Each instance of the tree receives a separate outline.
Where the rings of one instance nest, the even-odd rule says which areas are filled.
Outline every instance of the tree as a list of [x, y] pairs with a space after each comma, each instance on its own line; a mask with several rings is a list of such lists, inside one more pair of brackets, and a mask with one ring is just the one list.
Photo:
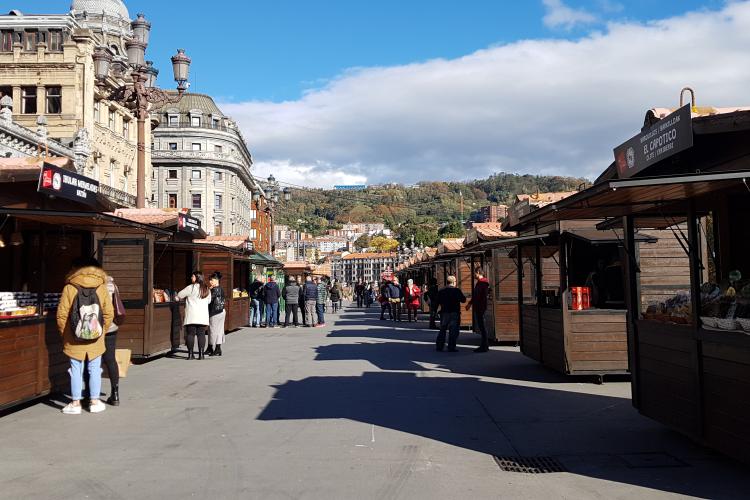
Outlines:
[[438, 231], [438, 235], [442, 238], [457, 238], [465, 236], [465, 228], [461, 223], [457, 221], [453, 221], [445, 225]]
[[391, 252], [395, 251], [398, 247], [399, 243], [397, 240], [389, 238], [382, 236], [374, 236], [370, 242], [370, 246], [381, 252]]
[[360, 251], [371, 247], [371, 239], [369, 235], [365, 234], [364, 234], [355, 240], [354, 244], [355, 248], [359, 249]]

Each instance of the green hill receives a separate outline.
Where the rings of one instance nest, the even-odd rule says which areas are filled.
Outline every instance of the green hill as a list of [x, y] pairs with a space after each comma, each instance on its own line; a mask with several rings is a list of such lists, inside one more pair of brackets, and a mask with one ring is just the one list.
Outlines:
[[[476, 210], [492, 203], [511, 203], [516, 194], [525, 193], [574, 190], [587, 181], [583, 179], [553, 176], [539, 176], [498, 173], [486, 179], [463, 182], [423, 182], [413, 186], [405, 186], [396, 184], [371, 186], [362, 191], [344, 191], [313, 189], [293, 189], [292, 200], [281, 203], [275, 222], [321, 235], [328, 229], [335, 229], [347, 222], [382, 222], [396, 233], [400, 240], [409, 241], [414, 234], [417, 244], [431, 245], [441, 236], [450, 236], [457, 225], [451, 224], [439, 235], [440, 230], [450, 223], [465, 220]], [[461, 210], [462, 195], [464, 206], [463, 214]], [[304, 224], [298, 224], [297, 220], [304, 220]]]

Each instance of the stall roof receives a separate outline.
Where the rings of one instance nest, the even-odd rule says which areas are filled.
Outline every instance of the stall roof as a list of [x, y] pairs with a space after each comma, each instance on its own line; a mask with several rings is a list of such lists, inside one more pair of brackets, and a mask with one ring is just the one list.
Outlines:
[[194, 240], [196, 243], [203, 244], [209, 244], [220, 245], [226, 247], [238, 249], [242, 249], [246, 248], [246, 244], [250, 241], [249, 235], [240, 235], [236, 236], [226, 235], [209, 235], [202, 239]]
[[201, 251], [202, 250], [210, 250], [231, 253], [237, 255], [241, 255], [241, 252], [237, 249], [216, 244], [212, 244], [192, 242], [156, 241], [157, 245]]
[[160, 235], [170, 235], [171, 232], [154, 226], [125, 219], [113, 215], [94, 212], [82, 212], [24, 209], [0, 208], [0, 215], [14, 216], [18, 219], [54, 225], [71, 229], [107, 233], [138, 234], [148, 232]]
[[[607, 230], [589, 229], [577, 229], [564, 232], [575, 238], [583, 240], [593, 245], [602, 244], [620, 243], [624, 241], [624, 236], [622, 230], [611, 229]], [[636, 235], [636, 241], [655, 241], [658, 239], [645, 233], [640, 233]]]
[[565, 220], [586, 219], [612, 217], [627, 215], [675, 215], [681, 212], [679, 205], [685, 200], [736, 187], [742, 187], [750, 176], [750, 171], [682, 175], [606, 181], [591, 187], [559, 202], [548, 205], [523, 217], [520, 223], [547, 222]]

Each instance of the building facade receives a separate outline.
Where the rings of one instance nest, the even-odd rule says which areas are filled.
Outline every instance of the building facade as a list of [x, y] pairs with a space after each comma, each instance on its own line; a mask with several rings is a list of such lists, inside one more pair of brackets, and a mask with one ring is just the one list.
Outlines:
[[[38, 119], [43, 116], [47, 123], [49, 137], [76, 150], [76, 167], [79, 172], [97, 180], [104, 186], [134, 195], [136, 191], [136, 118], [128, 109], [107, 99], [108, 91], [96, 84], [92, 54], [97, 47], [106, 46], [114, 57], [112, 77], [107, 82], [109, 89], [129, 83], [128, 60], [124, 42], [132, 35], [130, 15], [121, 0], [73, 0], [70, 13], [49, 15], [28, 15], [16, 10], [0, 17], [0, 97], [11, 96], [13, 121], [29, 129], [36, 129]], [[150, 142], [150, 125], [146, 124], [146, 142]], [[147, 170], [150, 159], [147, 152]]]
[[154, 114], [159, 120], [159, 126], [154, 130], [152, 148], [153, 170], [151, 180], [154, 205], [165, 208], [190, 208], [192, 215], [200, 219], [205, 231], [211, 235], [248, 235], [258, 250], [264, 250], [264, 229], [257, 224], [263, 208], [259, 210], [253, 200], [253, 193], [261, 191], [251, 173], [252, 157], [236, 123], [222, 113], [210, 96], [199, 94], [186, 93], [179, 102], [157, 110]]
[[498, 222], [503, 220], [507, 217], [508, 211], [508, 205], [498, 204], [500, 205], [489, 205], [481, 208], [475, 213], [473, 218], [475, 222], [483, 223], [492, 222]]
[[[342, 259], [342, 269], [341, 271], [342, 281], [351, 285], [359, 281], [370, 282], [379, 282], [381, 279], [381, 274], [387, 270], [394, 271], [397, 257], [395, 253], [367, 253], [352, 253], [344, 255]], [[335, 274], [337, 271], [331, 271]]]

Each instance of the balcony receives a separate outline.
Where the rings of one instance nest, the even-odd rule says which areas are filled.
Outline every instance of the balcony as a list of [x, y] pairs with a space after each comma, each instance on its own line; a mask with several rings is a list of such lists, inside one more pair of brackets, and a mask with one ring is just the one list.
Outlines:
[[216, 125], [212, 123], [203, 123], [209, 120], [201, 120], [201, 125], [193, 125], [190, 120], [181, 120], [174, 122], [160, 121], [160, 128], [167, 129], [187, 128], [190, 129], [203, 129], [216, 130], [226, 132], [236, 132], [235, 128], [220, 124]]
[[119, 208], [136, 208], [136, 198], [135, 196], [105, 184], [100, 184], [98, 193], [104, 197]]

